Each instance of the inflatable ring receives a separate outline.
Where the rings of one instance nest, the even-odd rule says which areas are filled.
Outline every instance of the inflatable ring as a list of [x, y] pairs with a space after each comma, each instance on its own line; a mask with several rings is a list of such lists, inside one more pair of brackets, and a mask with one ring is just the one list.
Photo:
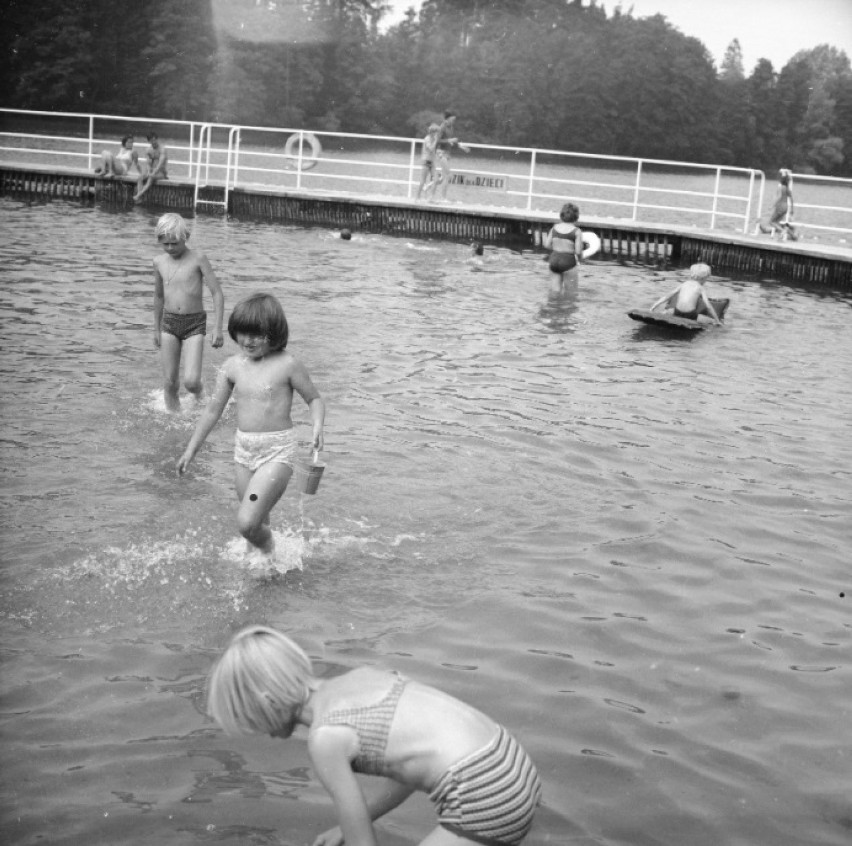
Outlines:
[[317, 163], [318, 159], [322, 152], [321, 144], [314, 134], [309, 132], [295, 133], [288, 138], [284, 148], [284, 155], [291, 160], [290, 166], [297, 168], [299, 167], [299, 156], [298, 154], [300, 139], [303, 139], [304, 145], [310, 146], [310, 155], [302, 146], [301, 170], [307, 170], [313, 168]]
[[582, 237], [584, 248], [582, 252], [582, 258], [587, 258], [592, 256], [599, 252], [601, 247], [601, 243], [599, 238], [595, 233], [588, 231], [582, 231]]

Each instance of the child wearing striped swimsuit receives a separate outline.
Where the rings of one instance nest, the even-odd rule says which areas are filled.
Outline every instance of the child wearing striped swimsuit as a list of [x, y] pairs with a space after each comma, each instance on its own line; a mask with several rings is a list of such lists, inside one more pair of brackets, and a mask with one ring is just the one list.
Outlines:
[[[208, 686], [208, 711], [229, 733], [263, 733], [288, 738], [299, 724], [309, 727], [308, 751], [318, 777], [334, 800], [340, 825], [316, 837], [315, 846], [358, 846], [376, 843], [372, 823], [417, 791], [426, 792], [437, 808], [439, 828], [428, 837], [431, 845], [458, 843], [458, 839], [491, 846], [516, 846], [528, 835], [543, 789], [534, 765], [522, 747], [504, 728], [474, 708], [434, 688], [379, 669], [364, 666], [330, 679], [315, 678], [309, 657], [290, 639], [273, 629], [257, 625], [238, 633], [213, 669]], [[385, 788], [367, 799], [361, 790], [354, 773], [380, 777]]]

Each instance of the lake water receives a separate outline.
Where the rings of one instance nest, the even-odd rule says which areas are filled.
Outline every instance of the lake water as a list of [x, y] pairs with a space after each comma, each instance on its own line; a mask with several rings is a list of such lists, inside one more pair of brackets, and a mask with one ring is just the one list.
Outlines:
[[[673, 288], [681, 273], [601, 261], [584, 266], [578, 291], [551, 295], [542, 256], [489, 247], [481, 264], [470, 263], [466, 245], [357, 235], [346, 243], [329, 231], [200, 218], [190, 243], [208, 253], [226, 292], [226, 313], [247, 292], [269, 289], [282, 299], [291, 325], [291, 350], [304, 360], [328, 403], [326, 469], [317, 497], [288, 492], [273, 514], [281, 573], [267, 580], [248, 572], [237, 538], [232, 473], [233, 414], [227, 411], [185, 478], [173, 469], [200, 412], [165, 415], [152, 333], [153, 213], [0, 201], [0, 319], [2, 327], [2, 608], [3, 842], [10, 844], [305, 844], [334, 823], [331, 805], [309, 767], [304, 742], [226, 738], [204, 715], [204, 681], [211, 663], [235, 630], [255, 621], [280, 627], [302, 642], [323, 674], [362, 663], [388, 665], [472, 702], [511, 728], [537, 760], [546, 798], [528, 843], [594, 846], [841, 846], [852, 837], [852, 573], [849, 566], [852, 487], [850, 295], [715, 276], [708, 291], [732, 299], [725, 327], [684, 338], [632, 322], [625, 313]], [[417, 844], [435, 823], [428, 799], [411, 799], [378, 826], [382, 844]], [[235, 348], [228, 338], [223, 350], [205, 350], [205, 382]], [[301, 404], [296, 419], [307, 456], [308, 414]]]

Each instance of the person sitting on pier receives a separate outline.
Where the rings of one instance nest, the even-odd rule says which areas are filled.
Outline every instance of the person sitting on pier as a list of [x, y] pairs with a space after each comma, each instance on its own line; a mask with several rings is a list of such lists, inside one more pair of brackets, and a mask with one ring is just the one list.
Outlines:
[[672, 291], [659, 299], [651, 307], [652, 311], [664, 305], [672, 309], [673, 316], [696, 321], [701, 313], [711, 318], [716, 325], [722, 325], [721, 320], [715, 308], [707, 296], [703, 286], [705, 281], [711, 276], [711, 267], [705, 263], [696, 263], [689, 268], [689, 278]]
[[95, 173], [106, 178], [129, 175], [131, 167], [135, 166], [138, 171], [142, 173], [138, 159], [138, 154], [133, 150], [134, 140], [133, 135], [126, 135], [121, 140], [121, 148], [117, 154], [107, 150], [102, 151], [102, 165], [95, 169]]
[[167, 167], [168, 159], [165, 147], [161, 146], [156, 133], [151, 132], [146, 136], [150, 146], [146, 152], [147, 164], [143, 162], [140, 166], [140, 177], [137, 184], [137, 192], [132, 199], [137, 203], [158, 179], [168, 179]]

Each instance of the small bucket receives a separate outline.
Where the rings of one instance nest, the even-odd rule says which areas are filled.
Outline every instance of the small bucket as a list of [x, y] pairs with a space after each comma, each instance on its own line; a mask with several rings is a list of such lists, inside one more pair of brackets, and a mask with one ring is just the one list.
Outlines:
[[313, 454], [312, 462], [308, 466], [304, 468], [305, 472], [300, 479], [300, 488], [303, 493], [311, 495], [316, 493], [326, 465], [325, 463], [319, 461], [319, 453], [316, 449]]

